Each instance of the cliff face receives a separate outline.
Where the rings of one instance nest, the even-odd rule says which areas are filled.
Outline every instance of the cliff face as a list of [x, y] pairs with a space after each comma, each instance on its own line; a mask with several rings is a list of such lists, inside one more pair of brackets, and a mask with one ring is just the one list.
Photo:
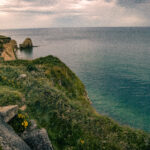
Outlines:
[[0, 35], [0, 56], [6, 61], [15, 60], [16, 58], [15, 52], [17, 48], [17, 44], [15, 40], [11, 40], [11, 38], [3, 36]]
[[15, 42], [13, 41], [15, 40], [8, 42], [10, 43], [3, 44], [3, 51], [1, 55], [1, 57], [3, 57], [5, 61], [7, 61], [16, 60], [17, 58], [15, 54], [16, 46]]
[[41, 58], [31, 61], [19, 60], [7, 62], [0, 62], [0, 104], [1, 106], [17, 104], [20, 108], [25, 105], [27, 107], [23, 111], [28, 113], [30, 117], [37, 121], [38, 126], [46, 129], [51, 140], [54, 148], [54, 150], [150, 150], [150, 136], [143, 132], [138, 130], [134, 130], [130, 128], [121, 126], [107, 117], [105, 117], [97, 113], [91, 105], [89, 100], [86, 94], [85, 88], [83, 84], [80, 80], [66, 65], [57, 58], [52, 56], [47, 56], [49, 57]]

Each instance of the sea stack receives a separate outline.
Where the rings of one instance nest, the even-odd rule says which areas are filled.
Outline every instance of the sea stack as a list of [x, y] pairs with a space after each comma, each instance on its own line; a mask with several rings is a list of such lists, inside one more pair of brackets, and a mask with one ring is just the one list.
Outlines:
[[30, 38], [26, 38], [22, 44], [20, 44], [20, 49], [24, 49], [31, 48], [33, 47], [32, 40]]

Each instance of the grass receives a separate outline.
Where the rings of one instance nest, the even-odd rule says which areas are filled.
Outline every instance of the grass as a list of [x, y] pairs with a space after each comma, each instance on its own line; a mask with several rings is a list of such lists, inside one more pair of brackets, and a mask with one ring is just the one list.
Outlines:
[[0, 39], [3, 39], [8, 38], [8, 37], [1, 35], [0, 34]]
[[[76, 75], [62, 62], [58, 58], [51, 56], [46, 57], [37, 59], [32, 61], [23, 60], [19, 60], [8, 62], [0, 62], [0, 105], [18, 104], [20, 106], [26, 104], [27, 108], [26, 112], [29, 114], [30, 118], [37, 120], [39, 126], [46, 128], [55, 150], [150, 150], [150, 135], [140, 130], [135, 130], [128, 127], [121, 126], [109, 118], [101, 115], [97, 113], [88, 100], [84, 85]], [[22, 78], [20, 74], [26, 74], [26, 77]], [[25, 101], [21, 100], [25, 97]]]

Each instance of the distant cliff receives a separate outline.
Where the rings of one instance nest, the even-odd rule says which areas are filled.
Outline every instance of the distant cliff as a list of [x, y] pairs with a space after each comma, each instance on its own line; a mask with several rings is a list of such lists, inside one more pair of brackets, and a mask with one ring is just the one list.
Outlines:
[[15, 52], [17, 49], [17, 44], [15, 40], [11, 40], [11, 38], [9, 37], [7, 37], [0, 35], [0, 56], [6, 61], [8, 61], [17, 59]]
[[77, 76], [62, 62], [57, 58], [52, 56], [48, 56], [43, 58], [39, 58], [31, 61], [23, 60], [8, 61], [0, 62], [0, 105], [3, 106], [9, 105], [13, 105], [17, 104], [21, 109], [21, 113], [27, 113], [32, 119], [36, 120], [38, 127], [46, 129], [49, 137], [52, 143], [54, 150], [150, 150], [150, 135], [143, 132], [143, 131], [131, 129], [131, 128], [122, 126], [105, 116], [98, 114], [94, 108], [92, 107], [83, 84]]

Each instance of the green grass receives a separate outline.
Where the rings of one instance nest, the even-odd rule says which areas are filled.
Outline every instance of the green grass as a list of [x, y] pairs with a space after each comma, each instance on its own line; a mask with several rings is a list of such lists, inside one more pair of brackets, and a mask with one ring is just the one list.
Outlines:
[[1, 144], [0, 146], [0, 150], [2, 150]]
[[[48, 57], [38, 59], [31, 61], [23, 60], [19, 60], [8, 62], [0, 62], [0, 105], [17, 104], [21, 106], [25, 104], [28, 106], [26, 111], [30, 117], [37, 120], [39, 126], [46, 128], [55, 150], [150, 150], [150, 135], [139, 130], [135, 130], [128, 127], [121, 126], [109, 118], [101, 115], [97, 113], [88, 100], [84, 85], [76, 75], [63, 63], [57, 58], [52, 56], [46, 56]], [[19, 78], [21, 74], [25, 74], [28, 76], [24, 78]], [[26, 99], [26, 101], [22, 101], [22, 97]]]
[[8, 37], [1, 35], [0, 34], [0, 39], [3, 39], [8, 38]]

